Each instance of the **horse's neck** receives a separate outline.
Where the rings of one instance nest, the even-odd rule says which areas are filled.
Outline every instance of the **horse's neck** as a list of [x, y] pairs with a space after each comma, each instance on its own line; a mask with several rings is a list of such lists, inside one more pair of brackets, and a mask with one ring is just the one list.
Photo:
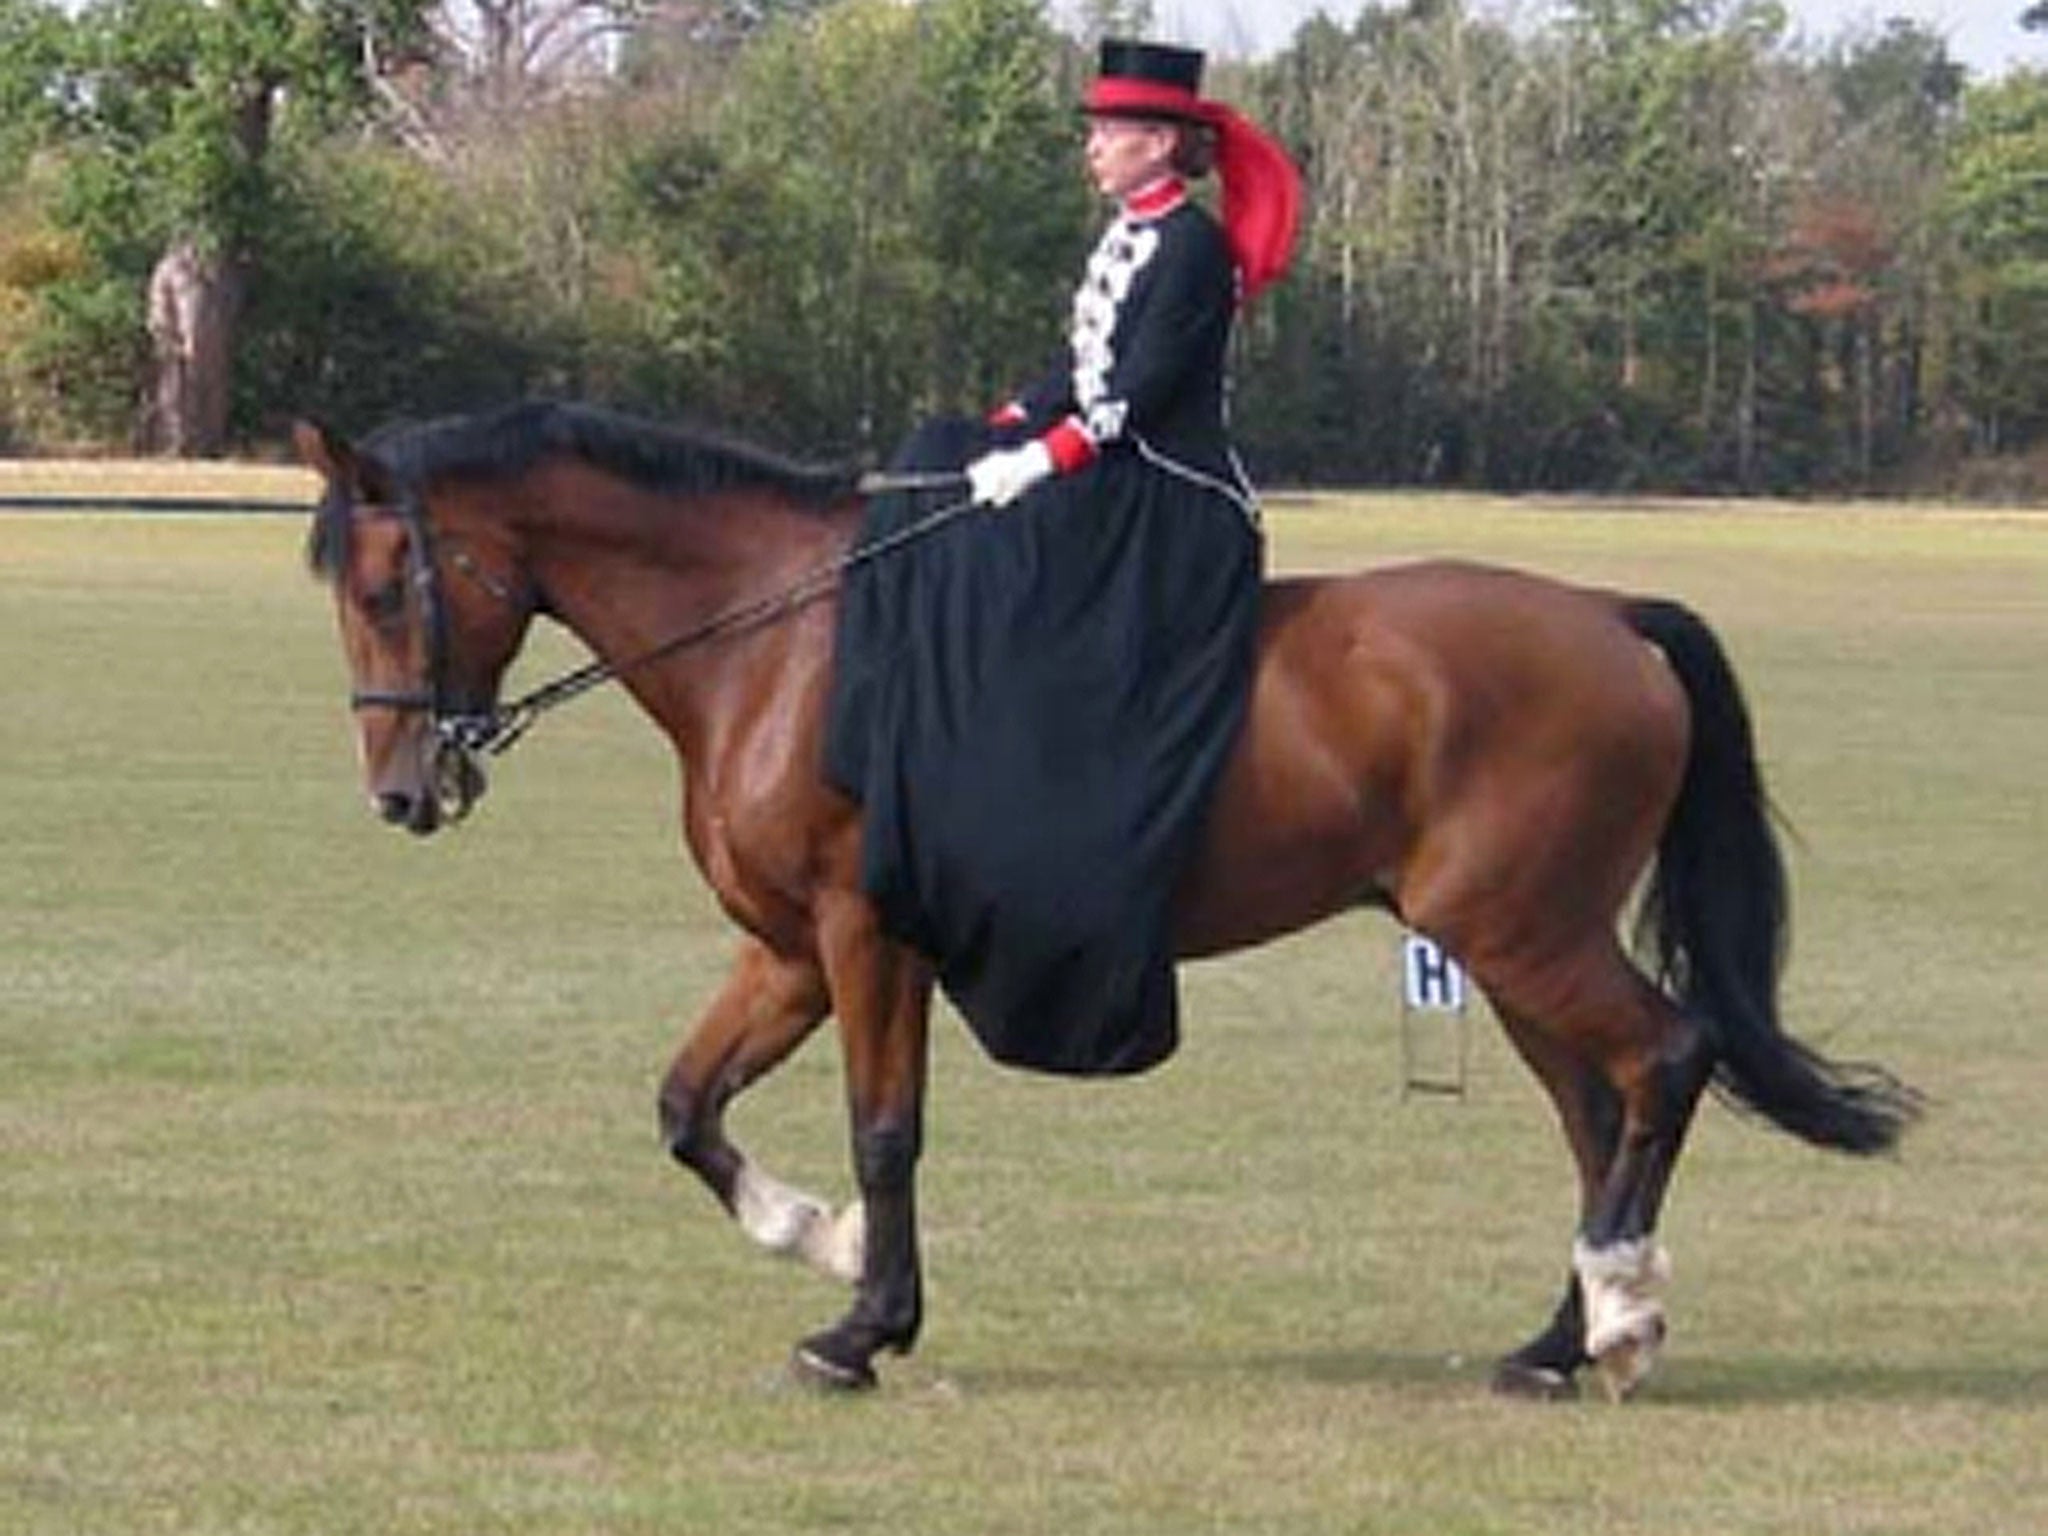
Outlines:
[[[620, 680], [681, 745], [707, 728], [709, 700], [723, 693], [732, 667], [758, 663], [765, 648], [720, 641], [684, 642], [684, 637], [761, 604], [763, 629], [784, 621], [772, 612], [776, 600], [830, 569], [852, 540], [858, 517], [852, 506], [826, 514], [759, 493], [676, 498], [618, 490], [554, 503], [568, 509], [528, 518], [534, 575], [554, 615], [607, 664], [624, 670]], [[640, 667], [639, 659], [672, 644], [675, 649]]]

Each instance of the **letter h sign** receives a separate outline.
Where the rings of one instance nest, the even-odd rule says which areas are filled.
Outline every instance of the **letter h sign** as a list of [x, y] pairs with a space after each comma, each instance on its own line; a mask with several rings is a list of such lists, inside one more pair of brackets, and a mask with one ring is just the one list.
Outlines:
[[[1462, 1097], [1465, 1091], [1469, 1049], [1465, 975], [1459, 963], [1432, 940], [1418, 933], [1405, 933], [1402, 949], [1403, 987], [1402, 1031], [1403, 1097], [1416, 1092]], [[1449, 1016], [1449, 1032], [1425, 1024], [1430, 1015]]]
[[1406, 1004], [1412, 1009], [1438, 1011], [1461, 1011], [1465, 1005], [1465, 978], [1460, 965], [1432, 940], [1419, 934], [1411, 933], [1404, 938], [1403, 953]]

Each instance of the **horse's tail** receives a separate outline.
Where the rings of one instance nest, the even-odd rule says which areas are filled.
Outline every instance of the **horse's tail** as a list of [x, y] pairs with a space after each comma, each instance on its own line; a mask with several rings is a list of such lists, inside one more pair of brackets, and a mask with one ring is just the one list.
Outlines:
[[1665, 829], [1637, 920], [1637, 946], [1655, 966], [1659, 983], [1707, 1030], [1717, 1052], [1714, 1086], [1720, 1093], [1810, 1143], [1860, 1155], [1888, 1150], [1919, 1111], [1919, 1095], [1876, 1064], [1835, 1064], [1785, 1033], [1778, 1016], [1778, 986], [1787, 946], [1789, 906], [1786, 876], [1755, 751], [1750, 717], [1738, 681], [1716, 636], [1698, 616], [1676, 601], [1638, 598], [1623, 607], [1629, 626], [1661, 650], [1689, 697], [1692, 721], [1691, 745], [1681, 790]]

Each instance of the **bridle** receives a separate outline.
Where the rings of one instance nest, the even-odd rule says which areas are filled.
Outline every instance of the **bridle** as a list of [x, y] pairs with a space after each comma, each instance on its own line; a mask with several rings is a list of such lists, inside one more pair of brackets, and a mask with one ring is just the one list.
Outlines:
[[[678, 634], [617, 663], [596, 660], [569, 670], [503, 705], [493, 699], [480, 707], [457, 700], [451, 686], [448, 612], [431, 527], [416, 491], [408, 489], [385, 509], [405, 523], [407, 550], [404, 585], [417, 607], [426, 654], [423, 680], [412, 688], [354, 689], [348, 698], [351, 711], [378, 708], [426, 714], [430, 730], [425, 752], [429, 781], [447, 821], [462, 819], [486, 784], [481, 758], [504, 755], [546, 712], [662, 658], [720, 637], [777, 621], [834, 588], [846, 573], [932, 534], [974, 508], [971, 497], [951, 501], [887, 535], [857, 547], [801, 575], [781, 589], [725, 608]], [[965, 482], [963, 474], [914, 472], [863, 476], [858, 487], [863, 495], [955, 487]], [[448, 563], [500, 602], [518, 606], [521, 596], [457, 548]], [[535, 588], [525, 598], [524, 620], [547, 610], [544, 596]]]
[[[379, 709], [426, 714], [430, 729], [421, 746], [422, 764], [442, 818], [451, 823], [464, 818], [487, 784], [478, 752], [503, 750], [490, 744], [497, 714], [495, 703], [480, 710], [460, 704], [450, 683], [448, 607], [442, 589], [432, 530], [416, 491], [409, 488], [381, 509], [402, 522], [406, 536], [406, 567], [402, 587], [417, 614], [426, 654], [422, 683], [408, 688], [357, 688], [348, 695], [351, 712]], [[509, 589], [486, 573], [463, 551], [456, 551], [451, 562], [505, 602], [517, 601]], [[529, 602], [528, 617], [541, 606], [537, 598]]]
[[373, 708], [428, 712], [437, 724], [449, 716], [446, 679], [447, 621], [429, 527], [415, 495], [409, 492], [402, 499], [383, 508], [405, 525], [407, 554], [404, 584], [419, 612], [427, 656], [426, 675], [421, 686], [401, 689], [355, 689], [349, 695], [351, 711]]

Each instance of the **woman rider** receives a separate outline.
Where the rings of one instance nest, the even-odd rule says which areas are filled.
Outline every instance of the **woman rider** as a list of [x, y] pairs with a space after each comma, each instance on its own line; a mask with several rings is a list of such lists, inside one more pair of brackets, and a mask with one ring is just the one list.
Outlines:
[[[1073, 297], [1068, 352], [1052, 375], [983, 422], [928, 422], [894, 462], [902, 470], [963, 470], [973, 500], [992, 514], [955, 522], [849, 574], [842, 597], [826, 756], [827, 778], [864, 807], [863, 877], [889, 933], [933, 958], [942, 984], [989, 1052], [1005, 1062], [1067, 1073], [1138, 1072], [1164, 1059], [1178, 1042], [1170, 904], [1245, 711], [1259, 610], [1263, 554], [1254, 498], [1225, 424], [1225, 353], [1235, 310], [1286, 267], [1297, 222], [1300, 179], [1282, 149], [1230, 108], [1200, 97], [1200, 52], [1107, 39], [1086, 98], [1088, 172], [1115, 209]], [[871, 504], [863, 543], [909, 525], [932, 510], [932, 499], [894, 494]], [[1223, 184], [1223, 224], [1189, 198], [1188, 182], [1213, 166]]]

